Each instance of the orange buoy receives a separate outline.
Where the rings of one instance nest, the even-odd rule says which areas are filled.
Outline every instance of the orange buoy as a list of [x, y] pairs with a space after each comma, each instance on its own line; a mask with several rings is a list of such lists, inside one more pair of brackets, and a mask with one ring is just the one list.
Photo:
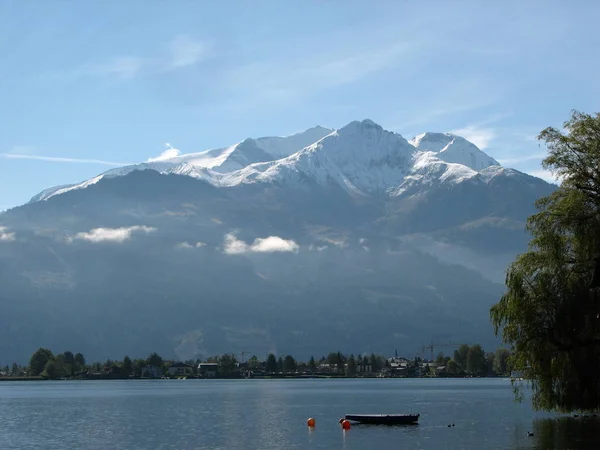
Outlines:
[[351, 428], [351, 424], [350, 421], [346, 420], [343, 420], [341, 424], [343, 429], [345, 430], [349, 430]]
[[309, 418], [307, 421], [308, 428], [309, 427], [315, 427], [316, 423], [315, 419], [313, 418]]

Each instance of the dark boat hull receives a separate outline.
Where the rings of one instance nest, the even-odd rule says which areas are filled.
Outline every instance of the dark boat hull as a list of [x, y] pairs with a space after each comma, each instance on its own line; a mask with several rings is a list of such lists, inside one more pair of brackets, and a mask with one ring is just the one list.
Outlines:
[[346, 420], [358, 422], [364, 424], [396, 425], [415, 424], [418, 422], [419, 414], [392, 414], [388, 415], [382, 414], [348, 414], [344, 416]]

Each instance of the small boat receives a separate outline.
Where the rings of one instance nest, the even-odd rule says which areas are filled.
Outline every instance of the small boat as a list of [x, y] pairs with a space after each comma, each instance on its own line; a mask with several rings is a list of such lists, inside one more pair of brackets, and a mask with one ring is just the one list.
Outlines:
[[396, 425], [413, 424], [417, 424], [420, 414], [350, 414], [345, 415], [346, 420], [358, 422], [364, 424]]

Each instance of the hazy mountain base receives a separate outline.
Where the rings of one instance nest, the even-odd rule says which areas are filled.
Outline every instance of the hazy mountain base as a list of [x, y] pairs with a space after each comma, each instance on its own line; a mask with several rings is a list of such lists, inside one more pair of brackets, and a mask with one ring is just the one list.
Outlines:
[[[491, 185], [468, 181], [453, 187], [445, 187], [414, 199], [355, 198], [336, 186], [324, 188], [308, 180], [299, 188], [290, 189], [275, 183], [221, 189], [187, 177], [137, 171], [123, 177], [99, 181], [97, 185], [11, 210], [0, 217], [0, 223], [16, 233], [17, 240], [0, 244], [0, 357], [7, 361], [22, 361], [38, 347], [75, 348], [94, 359], [144, 355], [151, 351], [182, 359], [245, 350], [258, 354], [269, 352], [290, 353], [305, 358], [331, 350], [332, 344], [344, 352], [398, 352], [413, 354], [432, 339], [495, 345], [487, 311], [503, 292], [498, 273], [468, 270], [469, 261], [455, 260], [456, 265], [443, 264], [422, 252], [415, 233], [448, 251], [449, 244], [489, 260], [525, 249], [524, 219], [533, 209], [533, 200], [552, 188], [540, 180], [521, 174], [531, 186], [521, 186], [518, 198], [511, 194], [515, 183]], [[255, 238], [274, 236], [294, 240], [300, 247], [297, 253], [261, 253], [224, 254], [223, 237], [236, 229], [238, 238], [250, 244]], [[135, 234], [125, 242], [90, 242], [68, 238], [97, 227], [117, 228], [139, 225], [155, 227], [155, 232]], [[184, 241], [194, 248], [180, 248]]]

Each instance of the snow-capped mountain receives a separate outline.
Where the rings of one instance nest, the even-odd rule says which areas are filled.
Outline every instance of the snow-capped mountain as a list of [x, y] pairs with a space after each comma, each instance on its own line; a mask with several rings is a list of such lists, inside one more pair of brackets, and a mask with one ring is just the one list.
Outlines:
[[185, 359], [251, 349], [258, 354], [279, 350], [305, 358], [333, 350], [368, 353], [397, 348], [408, 354], [430, 340], [493, 343], [488, 307], [500, 298], [506, 265], [527, 246], [526, 218], [535, 211], [534, 201], [553, 191], [553, 186], [540, 179], [502, 166], [467, 140], [450, 134], [426, 133], [410, 141], [366, 119], [334, 130], [317, 127], [288, 137], [248, 139], [226, 147], [182, 155], [172, 147], [158, 157], [139, 164], [113, 169], [77, 185], [55, 187], [41, 193], [25, 205], [0, 213], [0, 296], [0, 355], [18, 360], [41, 346], [66, 349], [77, 343], [79, 351], [93, 358], [143, 356], [155, 350], [164, 356]]
[[194, 177], [219, 187], [231, 187], [243, 184], [264, 183], [275, 183], [300, 186], [309, 179], [323, 186], [333, 183], [352, 193], [362, 195], [384, 194], [396, 196], [408, 193], [420, 188], [445, 183], [459, 183], [474, 176], [480, 171], [500, 164], [464, 138], [446, 133], [424, 133], [408, 141], [398, 134], [386, 130], [368, 119], [361, 122], [355, 121], [336, 131], [322, 127], [317, 127], [286, 137], [247, 139], [231, 146], [188, 154], [177, 154], [136, 165], [113, 169], [79, 184], [47, 189], [34, 197], [32, 201], [40, 201], [76, 189], [82, 189], [97, 183], [100, 179], [126, 175], [132, 171], [150, 169], [166, 174], [170, 173]]
[[[187, 154], [182, 154], [177, 150], [170, 148], [171, 152], [168, 156], [152, 159], [143, 163], [111, 169], [89, 180], [79, 183], [52, 187], [44, 190], [32, 198], [30, 202], [42, 201], [55, 196], [74, 190], [85, 188], [96, 183], [102, 179], [124, 176], [135, 170], [153, 170], [163, 173], [171, 173], [191, 176], [204, 179], [211, 180], [216, 184], [220, 178], [219, 174], [233, 172], [254, 163], [269, 161], [288, 156], [317, 141], [323, 137], [333, 132], [332, 129], [317, 126], [307, 130], [284, 137], [266, 137], [255, 139], [249, 138], [231, 146]], [[211, 169], [206, 171], [201, 169]]]
[[441, 160], [450, 163], [461, 164], [474, 170], [479, 171], [493, 165], [500, 165], [497, 161], [483, 152], [472, 143], [461, 137], [448, 133], [435, 133], [427, 132], [417, 136], [410, 141], [412, 145], [420, 150], [431, 153]]

